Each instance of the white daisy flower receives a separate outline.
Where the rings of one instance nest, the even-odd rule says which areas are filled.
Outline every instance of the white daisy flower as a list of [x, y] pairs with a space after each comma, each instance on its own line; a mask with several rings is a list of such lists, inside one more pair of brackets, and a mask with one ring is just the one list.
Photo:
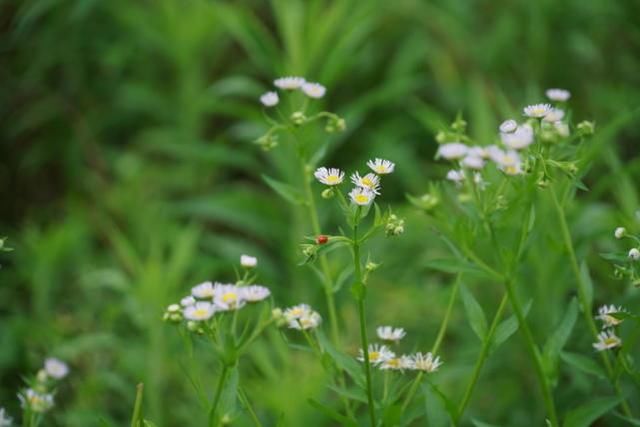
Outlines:
[[633, 248], [629, 251], [628, 256], [631, 260], [636, 261], [640, 259], [640, 250], [637, 249], [637, 248]]
[[378, 367], [382, 370], [398, 370], [413, 369], [413, 360], [409, 357], [403, 354], [403, 356], [391, 358], [382, 362]]
[[300, 330], [314, 329], [321, 324], [321, 316], [316, 312], [307, 304], [302, 304], [285, 309], [284, 317], [288, 324], [289, 328]]
[[240, 263], [242, 267], [247, 268], [253, 268], [257, 266], [257, 258], [252, 256], [242, 254], [240, 258]]
[[54, 406], [54, 402], [53, 395], [48, 393], [42, 393], [38, 392], [31, 388], [30, 388], [19, 394], [18, 395], [21, 405], [23, 409], [29, 409], [34, 412], [39, 413], [43, 413], [49, 410]]
[[622, 239], [626, 234], [626, 229], [623, 227], [617, 227], [614, 232], [614, 235], [616, 239]]
[[248, 302], [256, 302], [261, 301], [265, 299], [271, 295], [270, 290], [264, 286], [256, 285], [250, 285], [252, 286], [244, 287], [240, 288], [242, 292], [242, 298]]
[[194, 304], [186, 307], [185, 306], [183, 313], [184, 317], [188, 320], [197, 321], [202, 321], [210, 319], [216, 311], [216, 307], [212, 303], [204, 301], [199, 301]]
[[[388, 360], [396, 357], [395, 353], [386, 346], [377, 344], [370, 344], [368, 348], [369, 361], [371, 365], [377, 365], [382, 363]], [[357, 360], [365, 362], [364, 353], [361, 348], [358, 355]]]
[[180, 304], [184, 307], [190, 306], [196, 303], [196, 299], [192, 296], [190, 295], [181, 299]]
[[274, 81], [275, 86], [281, 89], [288, 90], [293, 90], [301, 88], [306, 82], [304, 78], [300, 77], [290, 76], [279, 78]]
[[13, 419], [6, 413], [4, 408], [0, 408], [0, 427], [9, 427], [13, 424]]
[[503, 133], [510, 133], [515, 131], [518, 127], [518, 125], [516, 121], [512, 119], [508, 119], [510, 120], [505, 120], [499, 127], [500, 132]]
[[279, 97], [277, 93], [272, 91], [270, 91], [260, 96], [260, 101], [264, 106], [268, 107], [272, 107], [278, 104], [279, 102]]
[[242, 289], [235, 285], [227, 284], [221, 284], [217, 283], [215, 287], [215, 295], [213, 301], [217, 310], [226, 311], [235, 310], [241, 308], [246, 304], [246, 300], [244, 298]]
[[570, 97], [571, 95], [569, 91], [562, 89], [555, 88], [551, 88], [546, 91], [546, 94], [547, 98], [553, 101], [558, 101], [562, 102], [567, 101]]
[[563, 137], [567, 137], [570, 135], [570, 131], [569, 126], [568, 124], [561, 121], [557, 121], [553, 123], [555, 129], [558, 134]]
[[351, 177], [352, 183], [359, 187], [367, 189], [378, 195], [380, 194], [378, 190], [380, 186], [380, 177], [373, 173], [369, 173], [361, 177], [357, 171]]
[[523, 173], [522, 168], [522, 164], [519, 156], [516, 151], [510, 151], [508, 152], [504, 152], [498, 157], [497, 162], [498, 166], [505, 174], [510, 175], [517, 175]]
[[374, 199], [376, 195], [374, 192], [366, 188], [360, 187], [356, 187], [348, 194], [354, 204], [361, 206], [368, 206]]
[[463, 158], [467, 154], [469, 147], [461, 143], [457, 142], [453, 142], [440, 145], [436, 154], [436, 158], [444, 158], [448, 160], [455, 160]]
[[199, 298], [212, 298], [214, 295], [214, 287], [211, 282], [207, 281], [193, 287], [192, 290], [192, 296]]
[[565, 115], [565, 111], [561, 109], [557, 108], [553, 108], [544, 116], [543, 120], [547, 122], [551, 123], [559, 121], [563, 119]]
[[485, 160], [480, 157], [476, 156], [468, 155], [461, 161], [461, 165], [466, 168], [478, 170], [482, 169], [485, 165]]
[[320, 167], [313, 173], [317, 180], [323, 184], [331, 186], [337, 185], [343, 182], [344, 176], [344, 172], [336, 168], [332, 168]]
[[302, 91], [308, 96], [312, 98], [321, 98], [325, 95], [326, 89], [322, 84], [316, 83], [307, 82], [302, 85]]
[[610, 330], [606, 330], [598, 334], [598, 341], [595, 343], [593, 343], [593, 346], [596, 350], [601, 351], [611, 349], [622, 345], [622, 340], [616, 336], [614, 332]]
[[626, 311], [621, 307], [617, 307], [613, 305], [608, 306], [604, 305], [599, 308], [598, 312], [599, 314], [595, 318], [602, 321], [605, 328], [612, 327], [619, 325], [623, 320], [615, 317], [611, 314], [621, 313]]
[[478, 146], [473, 146], [468, 148], [468, 151], [466, 156], [478, 157], [484, 159], [488, 158], [488, 153], [486, 147]]
[[394, 163], [388, 160], [377, 158], [374, 160], [368, 160], [367, 164], [374, 172], [380, 175], [389, 174], [393, 172], [395, 167]]
[[525, 124], [518, 127], [514, 132], [510, 133], [502, 133], [500, 134], [502, 142], [504, 143], [506, 147], [511, 149], [518, 150], [523, 149], [527, 147], [533, 143], [534, 139], [534, 134], [533, 129], [529, 124]]
[[402, 339], [406, 334], [405, 330], [402, 328], [394, 328], [390, 326], [379, 326], [376, 331], [379, 338], [386, 341], [391, 341], [396, 343]]
[[69, 372], [69, 368], [67, 364], [60, 360], [56, 358], [46, 358], [44, 365], [44, 369], [47, 375], [52, 378], [57, 379], [61, 379], [67, 376]]
[[545, 104], [541, 103], [539, 104], [535, 104], [525, 107], [523, 111], [525, 116], [536, 118], [542, 118], [546, 116], [553, 108], [550, 104]]
[[499, 160], [504, 156], [504, 152], [501, 148], [496, 145], [489, 145], [491, 146], [487, 146], [485, 150], [487, 154], [487, 157], [496, 163], [499, 163]]
[[459, 184], [463, 182], [465, 178], [465, 176], [464, 171], [460, 170], [461, 171], [455, 170], [449, 170], [446, 176], [446, 179], [455, 182], [453, 183]]
[[436, 357], [430, 352], [423, 354], [419, 352], [413, 355], [412, 354], [413, 370], [419, 370], [424, 371], [430, 373], [436, 371], [442, 363], [437, 355]]

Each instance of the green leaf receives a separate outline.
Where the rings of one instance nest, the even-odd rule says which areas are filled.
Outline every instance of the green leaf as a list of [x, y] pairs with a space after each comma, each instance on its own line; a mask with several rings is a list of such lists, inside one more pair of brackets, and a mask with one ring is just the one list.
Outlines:
[[448, 427], [451, 425], [452, 419], [449, 414], [445, 403], [442, 398], [438, 395], [436, 393], [430, 385], [423, 386], [423, 390], [425, 397], [425, 407], [427, 422], [429, 427]]
[[156, 427], [156, 424], [151, 421], [144, 419], [142, 422], [143, 427]]
[[599, 418], [614, 408], [620, 403], [622, 399], [617, 397], [607, 397], [595, 399], [567, 413], [563, 427], [588, 427]]
[[[490, 354], [492, 352], [503, 343], [507, 341], [519, 328], [519, 323], [516, 315], [512, 315], [507, 319], [501, 322], [497, 327], [494, 334], [490, 350]], [[532, 305], [532, 300], [530, 300], [524, 305], [523, 313], [526, 319]]]
[[583, 261], [580, 267], [580, 273], [582, 277], [582, 281], [585, 286], [585, 299], [586, 309], [590, 314], [592, 310], [593, 296], [593, 284], [589, 270], [587, 264]]
[[576, 353], [572, 353], [563, 351], [560, 354], [561, 359], [568, 364], [572, 366], [585, 373], [590, 374], [603, 379], [607, 377], [604, 372], [598, 363], [591, 358], [581, 354]]
[[[456, 418], [457, 414], [457, 404], [452, 401], [433, 383], [428, 379], [427, 380], [430, 389], [433, 393], [440, 401], [443, 405], [449, 415], [449, 416], [452, 421]], [[423, 388], [424, 391], [424, 385]]]
[[335, 348], [330, 342], [322, 331], [323, 330], [317, 329], [316, 336], [321, 347], [333, 360], [336, 364], [338, 368], [348, 373], [360, 388], [365, 388], [365, 380], [362, 366], [354, 358], [344, 354], [335, 349]]
[[298, 205], [302, 205], [306, 203], [305, 199], [300, 190], [290, 185], [277, 180], [263, 174], [262, 177], [265, 182], [278, 194], [286, 200], [294, 204]]
[[480, 421], [476, 419], [472, 419], [472, 421], [475, 427], [498, 427], [498, 426]]
[[482, 308], [471, 292], [467, 288], [464, 284], [461, 284], [460, 289], [464, 307], [468, 319], [473, 330], [481, 341], [486, 337], [487, 331], [487, 321]]
[[484, 271], [473, 264], [458, 258], [444, 258], [442, 259], [436, 259], [430, 260], [425, 263], [425, 267], [432, 269], [449, 273], [467, 273], [481, 275], [485, 275]]
[[368, 402], [367, 397], [363, 389], [359, 388], [353, 388], [349, 389], [333, 385], [329, 385], [328, 387], [335, 392], [340, 395], [350, 400], [358, 401], [365, 404]]
[[549, 338], [545, 344], [543, 352], [543, 362], [549, 378], [554, 384], [557, 378], [557, 371], [560, 352], [566, 343], [570, 335], [576, 321], [578, 313], [578, 304], [575, 296], [571, 301], [563, 318], [557, 328]]
[[308, 401], [312, 406], [324, 414], [328, 417], [340, 423], [341, 426], [358, 427], [358, 424], [352, 419], [339, 413], [333, 409], [312, 398], [308, 399]]

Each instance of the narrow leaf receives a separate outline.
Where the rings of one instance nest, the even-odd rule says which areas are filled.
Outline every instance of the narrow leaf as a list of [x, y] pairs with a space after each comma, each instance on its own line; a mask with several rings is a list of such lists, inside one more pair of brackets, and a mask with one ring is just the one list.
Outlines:
[[300, 191], [294, 187], [290, 185], [277, 180], [270, 177], [266, 175], [262, 175], [263, 180], [278, 194], [289, 202], [294, 204], [301, 205], [305, 203], [305, 199]]
[[461, 284], [460, 289], [466, 314], [470, 323], [471, 327], [481, 341], [484, 340], [487, 333], [487, 321], [482, 308], [471, 292], [467, 288], [464, 284]]
[[615, 397], [607, 397], [592, 400], [569, 412], [565, 418], [564, 427], [587, 427], [591, 426], [593, 422], [617, 406], [621, 402], [621, 398]]

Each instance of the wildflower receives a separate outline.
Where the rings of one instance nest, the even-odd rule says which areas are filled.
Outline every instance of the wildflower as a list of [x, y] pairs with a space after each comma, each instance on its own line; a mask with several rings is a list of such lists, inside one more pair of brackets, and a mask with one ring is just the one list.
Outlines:
[[564, 137], [568, 137], [570, 134], [569, 126], [565, 123], [560, 121], [557, 121], [553, 124], [556, 131], [560, 136]]
[[257, 258], [252, 256], [246, 255], [241, 255], [240, 259], [240, 263], [242, 267], [247, 268], [253, 268], [257, 266]]
[[637, 248], [633, 248], [629, 251], [628, 256], [631, 260], [636, 261], [640, 259], [640, 250], [637, 249]]
[[412, 356], [412, 363], [413, 361], [412, 369], [424, 371], [430, 373], [436, 371], [442, 363], [437, 355], [436, 357], [430, 352], [423, 354], [419, 352]]
[[307, 82], [302, 85], [302, 91], [308, 96], [312, 98], [317, 98], [315, 99], [321, 98], [325, 95], [326, 89], [322, 84], [316, 83]]
[[598, 342], [594, 343], [593, 346], [596, 350], [601, 351], [611, 349], [622, 345], [622, 340], [616, 336], [614, 332], [610, 330], [606, 330], [598, 334]]
[[541, 104], [535, 104], [525, 107], [523, 111], [525, 116], [536, 118], [542, 118], [548, 114], [552, 110], [552, 106], [549, 104], [545, 104], [539, 103]]
[[398, 370], [413, 369], [414, 364], [411, 358], [407, 356], [403, 355], [403, 356], [391, 358], [382, 362], [378, 367], [382, 370]]
[[321, 323], [321, 318], [319, 314], [310, 308], [312, 307], [305, 304], [299, 304], [301, 305], [294, 306], [285, 310], [284, 317], [287, 320], [289, 328], [301, 330], [314, 329]]
[[524, 149], [533, 143], [534, 138], [534, 134], [533, 130], [531, 126], [526, 124], [518, 127], [514, 132], [510, 133], [503, 133], [500, 135], [502, 141], [505, 145], [508, 148], [516, 150]]
[[4, 408], [0, 408], [0, 427], [9, 427], [12, 425], [13, 419], [7, 415]]
[[617, 227], [614, 232], [614, 235], [616, 239], [622, 239], [626, 234], [626, 229], [623, 227]]
[[373, 173], [369, 173], [361, 177], [357, 171], [351, 177], [351, 181], [357, 186], [362, 188], [367, 189], [378, 195], [379, 194], [380, 178], [379, 176]]
[[448, 160], [454, 160], [463, 158], [467, 154], [469, 147], [461, 143], [457, 142], [452, 142], [440, 146], [436, 154], [436, 158], [442, 157]]
[[299, 126], [305, 123], [307, 119], [303, 112], [298, 111], [293, 113], [292, 113], [290, 117], [291, 121], [296, 125]]
[[460, 170], [461, 171], [453, 170], [449, 170], [446, 176], [446, 179], [455, 182], [456, 184], [460, 184], [465, 178], [464, 171]]
[[243, 291], [238, 287], [234, 285], [224, 284], [216, 284], [215, 289], [214, 303], [217, 309], [222, 311], [226, 311], [238, 309], [244, 306], [246, 302], [243, 296]]
[[501, 133], [510, 133], [515, 131], [518, 127], [517, 122], [514, 120], [510, 119], [505, 121], [499, 126], [499, 129]]
[[555, 88], [551, 88], [546, 91], [546, 94], [547, 98], [553, 101], [558, 101], [562, 102], [567, 101], [570, 97], [571, 95], [569, 91], [562, 89]]
[[355, 187], [349, 194], [349, 196], [353, 202], [357, 205], [362, 206], [367, 206], [373, 201], [375, 197], [375, 193], [367, 188], [359, 187]]
[[495, 160], [499, 167], [505, 174], [510, 175], [517, 175], [522, 173], [521, 162], [519, 155], [514, 151], [500, 153]]
[[387, 222], [385, 225], [385, 232], [387, 236], [396, 236], [400, 235], [404, 233], [404, 223], [405, 223], [404, 219], [398, 218], [395, 214], [391, 214], [387, 220]]
[[603, 327], [611, 327], [619, 325], [624, 320], [619, 319], [612, 315], [613, 314], [624, 312], [623, 307], [617, 307], [613, 305], [608, 306], [604, 305], [599, 308], [597, 318], [603, 322]]
[[260, 97], [260, 102], [266, 107], [272, 107], [278, 104], [279, 100], [278, 94], [276, 92], [270, 91], [271, 92], [267, 92]]
[[183, 312], [185, 318], [189, 320], [196, 321], [202, 321], [207, 320], [212, 317], [216, 310], [216, 307], [212, 303], [203, 301], [199, 301], [192, 305], [186, 307]]
[[[368, 348], [369, 363], [373, 365], [377, 365], [382, 363], [388, 360], [396, 357], [395, 353], [386, 346], [377, 344], [370, 344]], [[361, 348], [359, 351], [359, 356], [356, 358], [360, 361], [365, 361], [364, 352]]]
[[210, 298], [214, 296], [214, 288], [211, 282], [207, 281], [200, 284], [192, 288], [192, 296], [199, 298]]
[[314, 175], [318, 181], [325, 185], [332, 186], [342, 183], [344, 178], [344, 174], [341, 170], [336, 168], [332, 168], [320, 167], [314, 173]]
[[375, 160], [368, 160], [367, 164], [374, 172], [380, 175], [393, 173], [395, 166], [395, 164], [391, 161], [378, 158], [375, 158]]
[[327, 243], [329, 239], [328, 236], [324, 235], [320, 235], [316, 237], [316, 243], [319, 245], [325, 244]]
[[471, 146], [473, 147], [469, 147], [467, 153], [467, 157], [471, 156], [474, 157], [478, 157], [482, 159], [484, 159], [488, 158], [488, 153], [486, 148], [485, 147], [477, 146]]
[[69, 368], [67, 364], [60, 360], [56, 358], [46, 358], [44, 365], [44, 369], [47, 375], [52, 378], [57, 379], [61, 379], [67, 376], [69, 372]]
[[385, 341], [391, 341], [396, 343], [402, 339], [406, 334], [405, 330], [402, 328], [394, 328], [390, 326], [379, 326], [376, 331], [379, 338]]
[[274, 81], [274, 85], [281, 89], [288, 90], [293, 90], [301, 88], [305, 83], [305, 79], [301, 77], [288, 76], [286, 77], [279, 78]]
[[485, 162], [481, 157], [469, 155], [462, 160], [461, 165], [470, 169], [480, 170], [481, 169], [485, 166]]
[[54, 406], [54, 402], [53, 395], [48, 393], [44, 393], [38, 392], [31, 388], [30, 388], [23, 392], [18, 394], [21, 405], [23, 409], [29, 409], [34, 412], [39, 413], [43, 413], [49, 410]]
[[180, 304], [184, 307], [190, 306], [196, 303], [196, 299], [192, 296], [190, 295], [181, 299]]
[[556, 108], [553, 108], [544, 116], [543, 120], [551, 123], [559, 121], [563, 119], [565, 114], [564, 110]]
[[263, 286], [257, 285], [251, 285], [251, 286], [240, 288], [242, 292], [242, 298], [249, 302], [256, 302], [261, 301], [267, 298], [271, 294], [269, 289]]

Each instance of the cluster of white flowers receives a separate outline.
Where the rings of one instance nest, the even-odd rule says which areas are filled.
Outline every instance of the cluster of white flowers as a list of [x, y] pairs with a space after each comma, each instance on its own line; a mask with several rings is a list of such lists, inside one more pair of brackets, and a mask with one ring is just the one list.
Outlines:
[[321, 316], [308, 305], [306, 304], [301, 304], [287, 308], [282, 315], [288, 327], [292, 329], [303, 330], [314, 329], [318, 327], [322, 320]]
[[[377, 195], [380, 195], [380, 191], [381, 175], [389, 174], [393, 172], [395, 168], [395, 164], [388, 160], [377, 158], [367, 162], [367, 166], [375, 172], [361, 175], [357, 172], [351, 175], [351, 181], [355, 186], [348, 194], [351, 201], [355, 204], [361, 206], [367, 206], [371, 204]], [[344, 180], [345, 173], [339, 169], [335, 168], [320, 167], [313, 174], [319, 182], [325, 185], [332, 187], [341, 184]]]
[[[459, 141], [455, 141], [444, 143], [437, 149], [436, 158], [442, 158], [456, 163], [459, 169], [450, 170], [445, 178], [461, 186], [466, 177], [465, 170], [474, 170], [473, 181], [482, 188], [483, 182], [480, 171], [484, 169], [489, 159], [506, 175], [519, 175], [524, 172], [523, 163], [520, 152], [526, 149], [535, 142], [536, 131], [530, 119], [540, 119], [539, 128], [542, 134], [554, 134], [564, 137], [569, 136], [569, 127], [567, 123], [562, 121], [565, 115], [564, 110], [554, 107], [550, 104], [534, 104], [524, 108], [523, 112], [530, 120], [520, 124], [515, 120], [509, 119], [500, 124], [499, 131], [500, 145], [496, 144], [485, 146], [469, 146]], [[565, 100], [569, 98], [569, 92], [559, 89], [550, 89], [546, 94], [553, 100]]]
[[[313, 82], [307, 82], [304, 77], [289, 76], [276, 79], [273, 83], [279, 89], [287, 91], [299, 90], [309, 97], [317, 99], [323, 97], [326, 92], [326, 88], [321, 84]], [[273, 91], [270, 91], [260, 96], [260, 102], [266, 107], [271, 107], [276, 106], [279, 102], [279, 96], [277, 92]]]
[[[640, 241], [637, 237], [627, 232], [626, 228], [622, 227], [617, 227], [614, 231], [614, 237], [617, 239], [622, 239], [628, 237], [637, 242]], [[628, 252], [628, 258], [632, 261], [636, 261], [640, 260], [640, 249], [637, 247], [632, 247]]]
[[49, 411], [54, 405], [54, 399], [53, 394], [43, 391], [37, 391], [33, 388], [29, 388], [18, 394], [22, 408], [27, 409], [35, 413], [43, 413]]
[[6, 413], [4, 408], [0, 408], [0, 427], [9, 427], [13, 424], [13, 419]]
[[620, 313], [627, 312], [622, 307], [613, 305], [603, 305], [598, 310], [598, 315], [594, 317], [602, 322], [602, 330], [598, 337], [598, 341], [592, 345], [596, 350], [601, 351], [611, 349], [622, 345], [622, 341], [615, 333], [615, 327], [622, 323], [623, 319], [620, 319], [615, 316], [616, 313]]
[[[54, 405], [54, 396], [49, 390], [54, 383], [66, 377], [70, 371], [68, 365], [64, 362], [56, 358], [50, 357], [45, 360], [43, 368], [38, 371], [35, 383], [30, 383], [30, 387], [18, 393], [18, 397], [21, 403], [22, 409], [27, 409], [35, 413], [44, 413], [51, 409]], [[0, 427], [11, 425], [11, 420], [5, 417], [4, 410], [0, 410]]]
[[[386, 345], [376, 344], [370, 344], [368, 347], [368, 355], [370, 364], [382, 370], [397, 370], [401, 371], [408, 370], [424, 371], [430, 373], [436, 371], [442, 363], [439, 357], [434, 355], [430, 352], [424, 354], [420, 352], [408, 355], [401, 355], [399, 356]], [[381, 340], [396, 344], [407, 334], [403, 328], [394, 328], [390, 326], [379, 326], [376, 331], [378, 336]], [[363, 349], [360, 349], [357, 358], [360, 362], [365, 362], [365, 355]]]

